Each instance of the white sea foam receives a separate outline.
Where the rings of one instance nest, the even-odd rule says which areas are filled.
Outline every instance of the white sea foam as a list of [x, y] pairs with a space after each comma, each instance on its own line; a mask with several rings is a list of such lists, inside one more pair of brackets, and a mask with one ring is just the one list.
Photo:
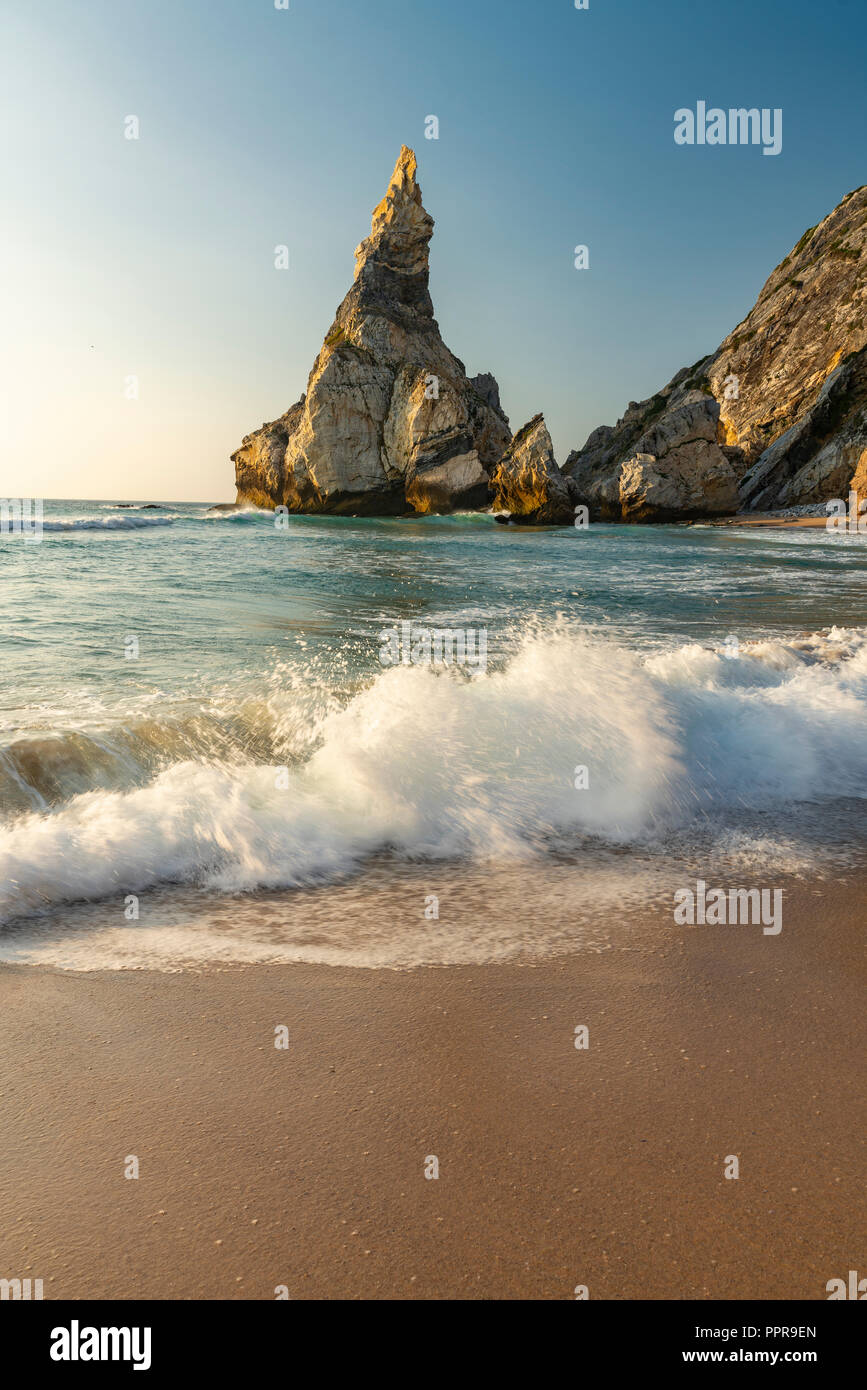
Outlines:
[[171, 526], [177, 517], [171, 516], [144, 516], [131, 512], [126, 512], [120, 516], [86, 516], [58, 519], [47, 519], [41, 524], [44, 532], [59, 533], [81, 531], [129, 531], [152, 527], [162, 527]]
[[[284, 780], [273, 766], [185, 758], [135, 790], [92, 790], [47, 812], [33, 811], [0, 828], [0, 921], [37, 913], [66, 902], [139, 892], [159, 883], [191, 883], [222, 892], [307, 885], [350, 871], [370, 855], [387, 849], [410, 861], [456, 859], [491, 863], [537, 858], [565, 839], [589, 837], [620, 847], [660, 845], [707, 817], [718, 820], [830, 798], [867, 797], [867, 641], [862, 633], [834, 630], [820, 637], [742, 645], [739, 660], [695, 643], [643, 658], [606, 640], [561, 627], [529, 633], [506, 668], [472, 680], [411, 666], [380, 672], [341, 708], [323, 694], [317, 713], [306, 695], [303, 734], [285, 735], [295, 754]], [[588, 767], [589, 788], [575, 789], [575, 768]], [[284, 715], [287, 732], [293, 728], [292, 698]]]

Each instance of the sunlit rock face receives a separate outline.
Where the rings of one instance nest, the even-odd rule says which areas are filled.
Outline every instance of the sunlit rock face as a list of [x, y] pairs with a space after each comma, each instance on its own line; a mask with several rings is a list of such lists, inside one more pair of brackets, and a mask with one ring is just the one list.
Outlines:
[[413, 151], [403, 146], [385, 197], [374, 211], [370, 235], [357, 247], [354, 283], [339, 308], [311, 371], [305, 396], [277, 420], [248, 435], [234, 454], [238, 499], [269, 507], [285, 504], [291, 511], [389, 515], [410, 511], [437, 512], [488, 504], [489, 474], [512, 437], [493, 376], [467, 377], [464, 365], [442, 342], [429, 292], [429, 246], [435, 224], [423, 206]]
[[515, 435], [502, 459], [493, 472], [491, 480], [494, 510], [501, 513], [508, 513], [511, 521], [518, 524], [543, 525], [569, 524], [574, 518], [571, 482], [563, 476], [556, 462], [551, 439], [542, 415], [537, 415]]
[[634, 522], [665, 521], [736, 512], [738, 504], [737, 478], [731, 462], [720, 446], [719, 405], [712, 399], [697, 393], [687, 396], [680, 405], [659, 414], [651, 425], [624, 451], [625, 457], [604, 458], [601, 467], [594, 451], [577, 461], [571, 459], [571, 477], [578, 499], [599, 519]]
[[[844, 496], [867, 447], [867, 185], [847, 195], [823, 221], [808, 231], [770, 276], [750, 313], [725, 339], [716, 352], [678, 373], [654, 398], [630, 404], [617, 426], [595, 429], [582, 449], [569, 455], [564, 466], [593, 514], [621, 520], [654, 520], [739, 509], [770, 509], [814, 503]], [[704, 401], [710, 413], [700, 428], [674, 448], [656, 449], [665, 433], [679, 428], [677, 416]]]

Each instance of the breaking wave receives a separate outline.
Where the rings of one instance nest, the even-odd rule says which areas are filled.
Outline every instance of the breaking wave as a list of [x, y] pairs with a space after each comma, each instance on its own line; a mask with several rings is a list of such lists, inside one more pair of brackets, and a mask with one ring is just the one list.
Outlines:
[[143, 516], [135, 514], [126, 514], [122, 516], [109, 515], [100, 517], [88, 516], [52, 520], [48, 518], [42, 522], [42, 530], [47, 533], [59, 533], [79, 531], [128, 531], [154, 527], [165, 527], [173, 525], [176, 518], [171, 516]]
[[492, 863], [539, 859], [562, 845], [660, 846], [702, 824], [715, 824], [724, 839], [742, 813], [777, 811], [827, 799], [867, 797], [867, 636], [843, 629], [792, 641], [768, 640], [742, 646], [738, 658], [696, 643], [644, 656], [583, 630], [560, 625], [528, 631], [505, 666], [474, 678], [412, 666], [381, 671], [356, 689], [331, 689], [297, 671], [273, 680], [269, 690], [184, 717], [135, 721], [99, 732], [18, 738], [0, 752], [0, 922], [40, 913], [64, 902], [96, 899], [165, 884], [188, 884], [223, 892], [312, 885], [354, 871], [370, 856], [385, 851], [412, 862], [451, 859]]

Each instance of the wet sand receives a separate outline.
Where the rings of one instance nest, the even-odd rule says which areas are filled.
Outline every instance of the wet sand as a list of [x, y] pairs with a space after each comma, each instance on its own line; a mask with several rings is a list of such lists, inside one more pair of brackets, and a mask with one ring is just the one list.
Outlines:
[[738, 514], [731, 517], [715, 520], [712, 524], [721, 525], [755, 527], [766, 527], [793, 529], [826, 529], [828, 524], [828, 516], [802, 516], [796, 517], [770, 514], [754, 515], [746, 515]]
[[[283, 964], [167, 974], [150, 971], [76, 974], [23, 966], [0, 967], [6, 1058], [0, 1097], [0, 1276], [43, 1278], [46, 1298], [273, 1298], [280, 1284], [295, 1298], [572, 1298], [577, 1283], [603, 1299], [826, 1298], [825, 1283], [865, 1264], [864, 899], [856, 883], [802, 885], [787, 893], [784, 930], [774, 938], [751, 926], [682, 928], [656, 917], [621, 950], [585, 952], [542, 963], [459, 966], [401, 972]], [[726, 1156], [739, 1155], [740, 1179], [724, 1179]], [[590, 1050], [575, 1050], [574, 1029], [589, 1026]], [[288, 1026], [289, 1050], [274, 1049], [274, 1029]], [[123, 1178], [128, 1155], [139, 1157], [140, 1179]], [[439, 1179], [423, 1176], [429, 1155], [439, 1158]]]

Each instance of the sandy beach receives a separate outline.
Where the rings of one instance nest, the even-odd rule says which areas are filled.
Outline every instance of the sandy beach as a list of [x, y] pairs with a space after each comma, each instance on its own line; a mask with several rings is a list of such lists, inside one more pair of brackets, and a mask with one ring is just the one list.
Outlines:
[[[729, 517], [714, 519], [710, 524], [714, 525], [757, 528], [802, 529], [829, 530], [829, 515], [825, 513], [818, 515], [793, 515], [782, 512], [753, 514], [739, 513]], [[835, 534], [855, 534], [856, 530], [853, 520], [847, 519], [846, 524], [842, 524], [840, 517], [835, 514], [836, 526], [832, 528]]]
[[795, 516], [783, 514], [761, 514], [757, 515], [737, 514], [733, 516], [714, 520], [713, 525], [764, 528], [803, 529], [827, 529], [828, 519], [827, 515], [817, 516]]
[[[752, 926], [680, 928], [662, 913], [641, 915], [624, 949], [585, 951], [548, 961], [394, 971], [291, 965], [208, 968], [201, 972], [70, 973], [13, 965], [0, 969], [0, 997], [8, 1058], [0, 1098], [0, 1274], [44, 1280], [45, 1298], [272, 1299], [281, 1284], [293, 1299], [572, 1298], [579, 1283], [596, 1299], [826, 1298], [825, 1284], [864, 1257], [864, 913], [857, 881], [789, 885], [785, 929], [775, 938]], [[575, 1027], [590, 1028], [590, 1049], [575, 1050]], [[739, 1156], [740, 1179], [724, 1179], [726, 1157]], [[273, 1046], [276, 1026], [288, 1027], [288, 1050]], [[130, 1155], [140, 1160], [138, 1181], [123, 1176]], [[439, 1179], [425, 1180], [425, 1160], [438, 1158]]]

